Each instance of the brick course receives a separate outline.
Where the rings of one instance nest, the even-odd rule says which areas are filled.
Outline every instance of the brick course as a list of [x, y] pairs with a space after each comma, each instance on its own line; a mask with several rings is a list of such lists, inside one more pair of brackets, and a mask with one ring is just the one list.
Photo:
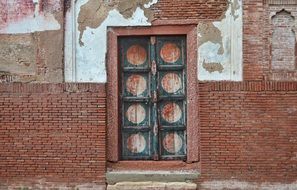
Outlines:
[[297, 83], [291, 82], [244, 82], [240, 83], [218, 82], [212, 83], [199, 83], [199, 90], [200, 127], [201, 133], [201, 166], [202, 180], [234, 180], [256, 182], [270, 182], [291, 183], [297, 180], [297, 116]]
[[[17, 184], [24, 182], [29, 186], [33, 186], [39, 183], [41, 179], [49, 183], [65, 183], [70, 187], [82, 183], [94, 183], [105, 186], [106, 160], [105, 156], [106, 148], [106, 100], [105, 85], [99, 84], [0, 84], [0, 91], [0, 184], [12, 185], [18, 188]], [[240, 181], [292, 183], [297, 179], [297, 116], [297, 82], [263, 82], [248, 81], [246, 82], [207, 82], [197, 84], [199, 100], [199, 122], [196, 126], [200, 128], [200, 152], [201, 176], [198, 183], [205, 181], [235, 179]]]
[[0, 90], [0, 183], [13, 183], [23, 181], [34, 181], [34, 179], [44, 178], [50, 182], [86, 183], [93, 182], [101, 184], [105, 184], [105, 144], [106, 108], [105, 85], [101, 84], [9, 84], [7, 85], [1, 84]]
[[179, 20], [190, 19], [207, 19], [214, 20], [219, 19], [222, 15], [223, 17], [224, 13], [228, 6], [228, 4], [226, 0], [186, 0], [179, 1], [165, 0], [161, 0], [154, 6], [154, 10], [155, 12], [154, 17], [157, 19], [168, 20], [166, 19], [176, 20], [181, 19]]

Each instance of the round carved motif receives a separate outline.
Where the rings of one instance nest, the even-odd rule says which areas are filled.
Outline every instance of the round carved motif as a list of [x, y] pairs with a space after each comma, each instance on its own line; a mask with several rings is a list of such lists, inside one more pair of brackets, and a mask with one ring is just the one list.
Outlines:
[[176, 133], [170, 133], [166, 135], [163, 140], [163, 146], [166, 151], [170, 153], [174, 154], [178, 153], [181, 149], [183, 144], [183, 141], [181, 137]]
[[134, 74], [136, 75], [133, 75], [129, 76], [126, 82], [126, 87], [128, 92], [129, 92], [135, 96], [139, 96], [140, 95], [147, 89], [147, 85], [146, 80], [143, 76]]
[[168, 93], [174, 93], [178, 91], [178, 90], [182, 88], [182, 83], [181, 79], [178, 74], [174, 73], [169, 73], [167, 74], [163, 77], [161, 82], [162, 86], [163, 89]]
[[181, 55], [179, 47], [174, 43], [165, 43], [161, 49], [160, 54], [161, 58], [166, 62], [169, 63], [175, 63], [180, 57], [180, 53]]
[[127, 59], [130, 64], [135, 65], [139, 65], [143, 64], [146, 60], [147, 58], [147, 54], [145, 48], [144, 48], [140, 45], [132, 45], [132, 46], [128, 48], [127, 53]]
[[144, 108], [141, 104], [133, 104], [130, 106], [129, 107], [126, 112], [126, 116], [128, 120], [134, 124], [139, 124], [144, 121], [144, 120], [146, 116], [146, 112]]
[[171, 102], [172, 103], [167, 103], [163, 108], [161, 112], [162, 116], [163, 119], [170, 123], [174, 123], [180, 120], [182, 116], [182, 111], [178, 104]]
[[127, 138], [127, 148], [130, 152], [135, 153], [140, 153], [144, 151], [146, 146], [146, 141], [144, 137], [140, 134], [133, 134]]

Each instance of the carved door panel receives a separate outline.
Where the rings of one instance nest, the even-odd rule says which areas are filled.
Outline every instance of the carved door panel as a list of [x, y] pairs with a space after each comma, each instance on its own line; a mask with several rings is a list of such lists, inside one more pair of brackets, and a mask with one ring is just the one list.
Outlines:
[[123, 160], [136, 160], [140, 159], [155, 160], [182, 159], [186, 159], [186, 77], [185, 72], [186, 62], [185, 64], [186, 56], [185, 37], [181, 36], [161, 36], [156, 37], [124, 37], [120, 39], [120, 44], [119, 48], [120, 58], [119, 62], [121, 70], [121, 96], [119, 100], [121, 107], [121, 154]]

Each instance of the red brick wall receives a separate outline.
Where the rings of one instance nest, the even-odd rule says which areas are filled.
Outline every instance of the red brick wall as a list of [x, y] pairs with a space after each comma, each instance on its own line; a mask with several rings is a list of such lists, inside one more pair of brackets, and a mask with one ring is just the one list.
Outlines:
[[154, 6], [155, 14], [155, 18], [158, 19], [170, 19], [174, 20], [183, 19], [217, 19], [224, 15], [224, 12], [227, 8], [228, 4], [227, 0], [215, 0], [217, 1], [209, 0], [185, 0], [179, 1], [165, 0], [161, 0]]
[[[100, 84], [0, 84], [0, 184], [9, 184], [25, 182], [35, 184], [41, 179], [54, 183], [89, 183], [93, 182], [104, 185], [105, 181], [104, 176], [106, 165], [105, 159], [106, 111], [106, 102], [105, 86]], [[289, 183], [295, 181], [297, 177], [297, 116], [297, 83], [289, 82], [207, 82], [198, 84], [199, 92], [199, 121], [201, 144], [200, 148], [202, 181], [230, 179], [236, 179], [240, 181]]]
[[[243, 70], [244, 76], [244, 80], [264, 80], [287, 81], [297, 81], [297, 70], [292, 63], [291, 69], [286, 68], [280, 68], [279, 66], [272, 68], [272, 53], [277, 54], [277, 52], [273, 52], [272, 48], [273, 32], [273, 27], [271, 19], [271, 16], [280, 11], [284, 9], [289, 12], [296, 20], [297, 14], [296, 9], [297, 5], [295, 1], [274, 1], [279, 3], [270, 4], [268, 0], [243, 0], [243, 61], [244, 65]], [[281, 47], [280, 49], [284, 49], [289, 46], [292, 50], [293, 45], [289, 43], [295, 43], [291, 41], [277, 40], [288, 44], [283, 48]], [[284, 58], [280, 58], [280, 60]]]
[[267, 78], [267, 73], [269, 70], [269, 66], [265, 60], [269, 58], [267, 56], [264, 60], [264, 38], [263, 27], [265, 23], [264, 9], [263, 4], [263, 0], [244, 0], [243, 3], [243, 71], [244, 77], [243, 75], [244, 80], [262, 80]]
[[[295, 35], [295, 33], [291, 31], [290, 26], [287, 31], [284, 26], [278, 27], [272, 26], [276, 24], [276, 20], [279, 24], [283, 25], [286, 23], [281, 22], [280, 18], [276, 19], [275, 15], [278, 15], [283, 10], [287, 11], [289, 15], [290, 15], [296, 19], [297, 17], [297, 4], [295, 1], [291, 1], [291, 4], [286, 4], [284, 3], [288, 1], [283, 1], [281, 5], [279, 0], [279, 2], [274, 4], [264, 3], [265, 15], [265, 24], [263, 28], [265, 38], [264, 39], [264, 53], [265, 57], [263, 61], [271, 68], [267, 74], [269, 80], [288, 81], [297, 81], [297, 70], [295, 57], [296, 51], [296, 39], [293, 39], [291, 35]], [[272, 23], [274, 19], [274, 24]], [[282, 51], [285, 49], [287, 51]], [[279, 31], [284, 30], [285, 31]]]
[[0, 84], [0, 186], [3, 184], [21, 183], [22, 181], [36, 183], [36, 179], [44, 179], [50, 182], [87, 183], [92, 182], [100, 184], [105, 184], [105, 144], [106, 112], [105, 84]]
[[284, 11], [277, 13], [276, 14], [272, 19], [271, 18], [273, 27], [272, 40], [272, 59], [271, 66], [272, 64], [272, 69], [285, 70], [294, 70], [296, 69], [295, 58], [295, 44], [296, 46], [295, 37], [295, 33], [292, 29], [294, 21], [294, 19], [292, 15], [288, 12]]
[[273, 182], [290, 183], [296, 181], [297, 175], [297, 83], [283, 82], [245, 82], [241, 83], [217, 82], [209, 83], [199, 83], [199, 111], [201, 138], [201, 171], [203, 180], [233, 180], [259, 182]]

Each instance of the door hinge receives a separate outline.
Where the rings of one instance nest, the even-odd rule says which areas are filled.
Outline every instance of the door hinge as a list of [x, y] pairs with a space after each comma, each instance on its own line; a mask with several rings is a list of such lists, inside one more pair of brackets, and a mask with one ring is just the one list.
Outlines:
[[157, 69], [156, 63], [154, 59], [151, 63], [151, 69], [152, 75], [156, 75]]
[[153, 133], [156, 137], [158, 133], [158, 127], [157, 122], [155, 122], [153, 128]]
[[155, 103], [157, 102], [157, 91], [155, 89], [152, 94], [152, 102]]
[[151, 45], [155, 45], [156, 41], [156, 37], [155, 36], [151, 36], [153, 37], [150, 37], [150, 41]]

